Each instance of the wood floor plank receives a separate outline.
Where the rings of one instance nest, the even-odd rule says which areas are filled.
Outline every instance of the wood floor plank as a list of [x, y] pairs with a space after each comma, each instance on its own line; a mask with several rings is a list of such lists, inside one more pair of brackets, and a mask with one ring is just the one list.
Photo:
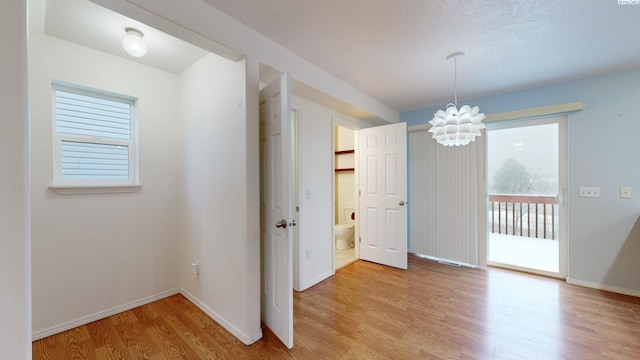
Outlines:
[[67, 345], [64, 338], [61, 334], [56, 334], [58, 335], [48, 337], [37, 341], [33, 343], [32, 348], [33, 358], [36, 359], [48, 360], [63, 359], [63, 352]]
[[474, 269], [453, 267], [409, 256], [409, 270], [404, 271], [360, 261], [341, 269], [335, 276], [301, 293], [294, 293], [294, 349], [288, 350], [267, 327], [263, 329], [263, 339], [247, 347], [180, 294], [32, 343], [34, 360], [68, 359], [257, 359], [581, 359], [640, 359], [640, 298], [573, 286], [558, 280], [495, 269]]
[[130, 358], [130, 353], [113, 323], [113, 319], [114, 318], [110, 317], [102, 320], [101, 321], [104, 328], [105, 336], [105, 353], [110, 359], [119, 360], [125, 360]]
[[226, 348], [218, 343], [215, 338], [210, 336], [206, 331], [199, 327], [197, 323], [190, 318], [186, 313], [190, 310], [183, 307], [182, 311], [177, 313], [173, 316], [167, 318], [168, 322], [176, 333], [180, 336], [183, 341], [198, 354], [199, 358], [215, 358], [213, 359], [228, 358]]

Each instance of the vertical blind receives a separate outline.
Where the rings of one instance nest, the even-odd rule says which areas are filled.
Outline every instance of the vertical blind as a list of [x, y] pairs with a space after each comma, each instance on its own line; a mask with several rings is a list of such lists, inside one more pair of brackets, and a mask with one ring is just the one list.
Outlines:
[[436, 222], [437, 210], [435, 205], [436, 189], [435, 164], [436, 158], [435, 152], [437, 143], [431, 139], [431, 134], [427, 131], [409, 131], [409, 189], [410, 197], [409, 216], [410, 220], [409, 233], [409, 251], [417, 254], [433, 256], [437, 255], [436, 242]]
[[409, 181], [411, 201], [410, 214], [410, 252], [455, 262], [475, 265], [479, 264], [478, 243], [479, 239], [478, 224], [478, 192], [481, 185], [481, 170], [484, 164], [477, 164], [482, 155], [482, 139], [463, 147], [446, 147], [437, 145], [426, 130], [409, 131]]

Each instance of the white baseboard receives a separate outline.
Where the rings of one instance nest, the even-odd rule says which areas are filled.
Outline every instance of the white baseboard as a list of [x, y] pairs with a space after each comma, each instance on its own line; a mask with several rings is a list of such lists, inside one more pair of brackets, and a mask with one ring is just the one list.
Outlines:
[[478, 266], [477, 265], [465, 263], [453, 260], [450, 260], [442, 258], [412, 252], [408, 252], [408, 254], [411, 254], [417, 257], [434, 261], [450, 265], [461, 266], [472, 268], [477, 268]]
[[261, 328], [258, 333], [253, 336], [251, 336], [238, 329], [232, 324], [226, 320], [226, 319], [210, 308], [197, 298], [186, 290], [181, 287], [180, 293], [209, 316], [210, 317], [228, 331], [246, 345], [250, 345], [262, 338], [262, 333]]
[[617, 287], [603, 284], [567, 278], [566, 281], [568, 284], [586, 287], [601, 290], [637, 297], [640, 297], [640, 291], [636, 290]]
[[303, 291], [315, 285], [332, 276], [335, 274], [335, 271], [329, 271], [325, 273], [324, 273], [309, 281], [304, 283], [303, 285], [303, 289], [299, 291]]
[[163, 292], [141, 299], [118, 306], [108, 309], [70, 321], [44, 329], [36, 331], [32, 333], [32, 341], [34, 341], [87, 324], [140, 306], [174, 295], [179, 293], [179, 289], [174, 289]]

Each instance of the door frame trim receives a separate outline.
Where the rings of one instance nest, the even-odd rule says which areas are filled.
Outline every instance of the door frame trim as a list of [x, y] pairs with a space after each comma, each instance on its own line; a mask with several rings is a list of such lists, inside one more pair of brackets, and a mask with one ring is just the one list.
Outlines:
[[[331, 168], [332, 175], [331, 188], [332, 198], [331, 217], [332, 221], [331, 225], [332, 233], [331, 239], [332, 257], [332, 271], [331, 275], [335, 275], [336, 268], [335, 247], [335, 234], [336, 200], [335, 177], [334, 173], [336, 157], [333, 154], [336, 146], [335, 139], [335, 129], [337, 125], [354, 131], [354, 187], [355, 191], [354, 206], [356, 214], [360, 214], [359, 203], [359, 197], [357, 193], [359, 190], [359, 170], [358, 161], [359, 131], [361, 128], [357, 123], [351, 122], [334, 115], [332, 116], [331, 137], [331, 150], [332, 155]], [[356, 216], [354, 228], [354, 255], [356, 259], [360, 259], [360, 247], [359, 240], [360, 229], [359, 216]]]

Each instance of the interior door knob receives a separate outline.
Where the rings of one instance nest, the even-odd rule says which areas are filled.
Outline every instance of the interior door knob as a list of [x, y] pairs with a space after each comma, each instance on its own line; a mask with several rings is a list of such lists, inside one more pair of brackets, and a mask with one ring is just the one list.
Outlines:
[[295, 219], [293, 220], [289, 223], [289, 227], [290, 226], [292, 227], [297, 225], [297, 223]]
[[284, 219], [281, 220], [276, 222], [275, 226], [278, 228], [286, 228], [287, 226], [287, 221]]
[[405, 201], [400, 201], [399, 204], [400, 206], [404, 206], [405, 205]]

